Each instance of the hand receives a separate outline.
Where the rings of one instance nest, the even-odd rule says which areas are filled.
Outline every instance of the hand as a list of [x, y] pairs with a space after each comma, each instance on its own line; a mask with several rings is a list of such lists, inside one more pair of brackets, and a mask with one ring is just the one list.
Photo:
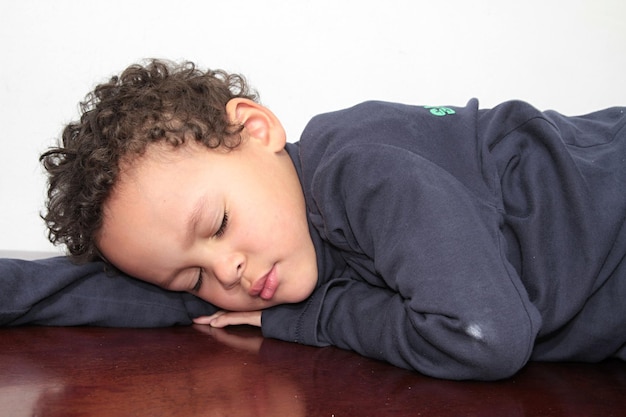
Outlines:
[[261, 311], [232, 312], [228, 311], [220, 311], [210, 316], [203, 316], [193, 319], [194, 324], [199, 324], [208, 325], [212, 327], [221, 328], [232, 325], [249, 325], [261, 327]]

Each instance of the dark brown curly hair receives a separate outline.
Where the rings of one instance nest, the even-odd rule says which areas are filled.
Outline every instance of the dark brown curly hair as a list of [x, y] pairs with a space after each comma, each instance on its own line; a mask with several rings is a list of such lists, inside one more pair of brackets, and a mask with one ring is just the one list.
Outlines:
[[92, 261], [100, 257], [95, 241], [103, 221], [103, 206], [117, 181], [121, 162], [132, 162], [133, 158], [142, 155], [151, 143], [166, 142], [176, 147], [188, 140], [194, 140], [210, 148], [226, 147], [231, 150], [240, 144], [243, 126], [231, 125], [226, 114], [226, 105], [230, 99], [241, 97], [258, 101], [258, 95], [250, 89], [244, 77], [219, 70], [200, 70], [191, 62], [176, 63], [151, 59], [144, 65], [133, 65], [94, 89], [80, 105], [81, 120], [67, 124], [57, 147], [51, 148], [41, 155], [40, 160], [48, 174], [46, 211], [42, 216], [48, 228], [48, 238], [53, 244], [66, 244], [68, 255], [76, 262]]

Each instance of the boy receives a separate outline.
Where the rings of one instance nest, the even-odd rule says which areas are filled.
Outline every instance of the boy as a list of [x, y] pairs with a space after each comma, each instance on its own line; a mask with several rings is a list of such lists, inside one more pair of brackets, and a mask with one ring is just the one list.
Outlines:
[[[239, 76], [153, 61], [144, 66], [133, 66], [95, 89], [79, 121], [66, 127], [62, 145], [41, 156], [50, 178], [47, 220], [52, 242], [65, 244], [76, 260], [104, 259], [126, 274], [168, 290], [191, 293], [224, 310], [199, 314], [195, 322], [219, 327], [243, 323], [261, 326], [265, 336], [320, 346], [331, 344], [435, 377], [457, 379], [497, 379], [511, 376], [529, 360], [600, 360], [610, 357], [626, 358], [626, 227], [626, 117], [622, 107], [574, 118], [537, 110], [522, 102], [508, 102], [490, 110], [479, 110], [475, 99], [465, 107], [422, 107], [373, 102], [313, 118], [297, 144], [288, 144], [277, 116], [259, 103]], [[146, 298], [154, 297], [154, 289], [145, 286]], [[123, 278], [120, 288], [133, 281]]]

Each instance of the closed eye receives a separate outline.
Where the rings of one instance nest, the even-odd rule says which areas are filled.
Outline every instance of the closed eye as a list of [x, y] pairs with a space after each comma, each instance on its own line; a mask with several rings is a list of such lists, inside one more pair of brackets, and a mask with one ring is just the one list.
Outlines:
[[223, 236], [228, 226], [229, 218], [228, 212], [226, 211], [225, 210], [223, 217], [222, 222], [219, 228], [215, 234], [216, 237], [220, 237]]
[[203, 269], [201, 268], [199, 268], [199, 272], [198, 274], [196, 283], [192, 289], [192, 291], [197, 293], [200, 289], [202, 285], [203, 279]]

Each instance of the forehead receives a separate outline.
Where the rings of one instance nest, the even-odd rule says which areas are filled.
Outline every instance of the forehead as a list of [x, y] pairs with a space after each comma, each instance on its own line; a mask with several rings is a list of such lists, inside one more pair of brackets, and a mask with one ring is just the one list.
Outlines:
[[184, 211], [189, 199], [196, 198], [198, 194], [214, 182], [206, 179], [215, 176], [215, 166], [210, 160], [212, 150], [199, 145], [174, 147], [166, 144], [153, 144], [141, 155], [127, 160], [120, 164], [120, 170], [117, 182], [104, 206], [105, 222], [118, 221], [125, 217], [130, 217], [134, 214], [140, 213], [147, 218], [161, 214], [173, 217], [176, 212]]

